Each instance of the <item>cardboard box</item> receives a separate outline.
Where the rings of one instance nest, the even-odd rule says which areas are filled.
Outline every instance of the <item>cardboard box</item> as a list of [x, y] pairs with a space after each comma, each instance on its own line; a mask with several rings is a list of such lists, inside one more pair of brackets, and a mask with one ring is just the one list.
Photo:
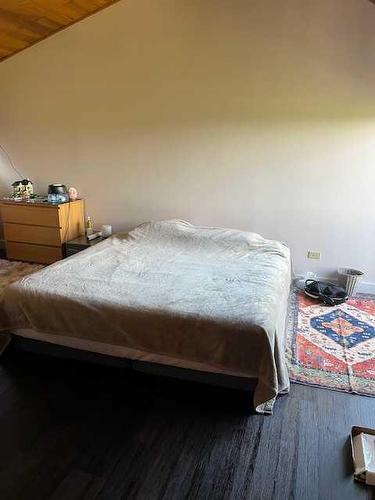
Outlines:
[[352, 453], [354, 468], [354, 478], [359, 481], [369, 485], [375, 486], [375, 429], [366, 428], [357, 426], [353, 426], [351, 432], [351, 441]]

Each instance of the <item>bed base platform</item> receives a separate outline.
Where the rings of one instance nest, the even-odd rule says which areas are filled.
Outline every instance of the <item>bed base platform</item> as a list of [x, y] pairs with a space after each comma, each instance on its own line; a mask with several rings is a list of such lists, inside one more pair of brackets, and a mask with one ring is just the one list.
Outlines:
[[45, 355], [82, 362], [86, 362], [118, 368], [133, 370], [147, 374], [166, 377], [216, 386], [253, 392], [257, 383], [257, 379], [219, 373], [207, 372], [185, 368], [170, 366], [154, 362], [149, 362], [131, 359], [93, 352], [47, 342], [30, 338], [23, 337], [13, 333], [6, 334], [12, 339], [7, 348], [13, 350]]

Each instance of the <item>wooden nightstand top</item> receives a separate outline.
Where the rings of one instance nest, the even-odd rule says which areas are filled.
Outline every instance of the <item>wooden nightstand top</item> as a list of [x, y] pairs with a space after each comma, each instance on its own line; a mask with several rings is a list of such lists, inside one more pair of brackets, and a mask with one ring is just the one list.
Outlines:
[[100, 237], [94, 239], [89, 241], [84, 234], [81, 236], [75, 239], [71, 240], [67, 242], [67, 247], [81, 249], [88, 248], [104, 240], [104, 238]]

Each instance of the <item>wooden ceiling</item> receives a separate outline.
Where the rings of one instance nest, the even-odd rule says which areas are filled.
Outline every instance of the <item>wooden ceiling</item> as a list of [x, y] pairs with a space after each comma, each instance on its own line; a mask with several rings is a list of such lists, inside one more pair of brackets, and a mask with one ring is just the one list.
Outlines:
[[118, 0], [0, 0], [0, 61], [30, 46], [64, 28], [116, 2]]

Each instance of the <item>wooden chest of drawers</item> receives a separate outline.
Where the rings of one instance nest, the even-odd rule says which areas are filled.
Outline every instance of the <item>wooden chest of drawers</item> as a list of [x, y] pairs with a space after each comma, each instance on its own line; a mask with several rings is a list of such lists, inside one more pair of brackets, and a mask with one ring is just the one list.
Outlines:
[[6, 201], [0, 202], [0, 214], [3, 224], [7, 258], [11, 260], [19, 260], [47, 264], [54, 262], [63, 258], [64, 254], [64, 243], [84, 234], [84, 200], [77, 200], [67, 203], [55, 205], [44, 203], [25, 203]]

